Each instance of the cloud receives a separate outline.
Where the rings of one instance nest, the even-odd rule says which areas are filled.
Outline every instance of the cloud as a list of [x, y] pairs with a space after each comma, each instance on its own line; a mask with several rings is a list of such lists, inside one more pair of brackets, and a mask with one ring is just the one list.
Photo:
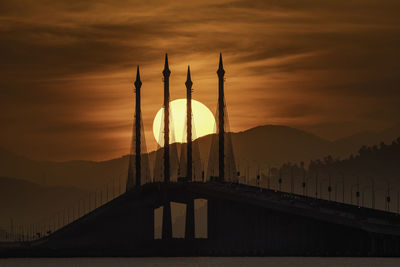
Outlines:
[[308, 127], [332, 129], [333, 125], [338, 125], [337, 137], [350, 134], [358, 127], [362, 130], [367, 127], [374, 128], [388, 126], [396, 121], [400, 114], [399, 66], [399, 1], [358, 0], [298, 1], [291, 0], [235, 1], [119, 1], [39, 1], [18, 0], [0, 2], [0, 116], [0, 122], [6, 130], [0, 133], [1, 145], [36, 158], [63, 160], [76, 158], [101, 159], [126, 153], [129, 149], [133, 102], [132, 82], [137, 64], [141, 64], [143, 81], [143, 116], [149, 149], [155, 146], [151, 131], [153, 117], [162, 104], [161, 73], [164, 53], [169, 52], [172, 72], [171, 81], [171, 95], [173, 99], [185, 96], [184, 84], [186, 65], [191, 64], [196, 98], [215, 111], [217, 78], [215, 74], [219, 52], [223, 51], [226, 74], [226, 94], [232, 130], [237, 131], [262, 124], [274, 123]]

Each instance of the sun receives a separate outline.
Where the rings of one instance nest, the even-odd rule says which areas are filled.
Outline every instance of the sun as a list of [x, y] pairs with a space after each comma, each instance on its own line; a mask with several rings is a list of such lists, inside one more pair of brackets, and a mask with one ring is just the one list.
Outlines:
[[[193, 129], [192, 140], [206, 135], [211, 134], [216, 132], [216, 122], [214, 116], [208, 107], [198, 101], [192, 99]], [[186, 121], [186, 107], [187, 99], [177, 99], [170, 102], [170, 114], [171, 116], [170, 121], [172, 121], [170, 129], [170, 143], [177, 142], [181, 143], [185, 143], [186, 135], [185, 133], [186, 129], [185, 125]], [[159, 145], [162, 146], [164, 145], [163, 134], [161, 127], [163, 127], [163, 107], [157, 113], [154, 119], [153, 126], [153, 133], [156, 140]]]

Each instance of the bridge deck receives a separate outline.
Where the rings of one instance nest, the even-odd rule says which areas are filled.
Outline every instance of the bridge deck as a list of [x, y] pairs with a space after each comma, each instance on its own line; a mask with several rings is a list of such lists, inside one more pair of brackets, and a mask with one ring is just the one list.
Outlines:
[[[186, 255], [196, 255], [190, 248], [191, 244], [199, 255], [232, 255], [215, 252], [221, 249], [220, 241], [213, 241], [216, 229], [223, 232], [219, 237], [230, 239], [234, 232], [238, 235], [238, 239], [231, 242], [241, 242], [246, 243], [247, 233], [250, 239], [258, 237], [257, 231], [260, 231], [260, 238], [247, 246], [254, 249], [260, 244], [262, 255], [269, 255], [268, 248], [276, 255], [301, 255], [304, 251], [300, 249], [301, 253], [296, 251], [293, 247], [296, 242], [282, 244], [281, 239], [290, 239], [294, 237], [285, 235], [285, 227], [277, 226], [276, 222], [289, 219], [302, 226], [293, 225], [296, 230], [305, 229], [314, 231], [305, 225], [315, 225], [319, 228], [317, 236], [322, 233], [331, 237], [333, 233], [324, 233], [329, 229], [343, 229], [342, 236], [354, 232], [355, 239], [359, 237], [367, 240], [370, 235], [387, 237], [398, 245], [400, 233], [400, 218], [397, 214], [330, 201], [318, 199], [246, 185], [222, 182], [177, 182], [147, 184], [135, 188], [111, 201], [46, 237], [36, 241], [20, 243], [19, 247], [14, 243], [12, 248], [0, 248], [0, 255], [10, 255], [11, 252], [34, 255], [34, 251], [56, 251], [62, 253], [73, 250], [74, 246], [81, 246], [80, 251], [84, 250], [91, 251], [90, 255], [95, 255], [101, 251], [108, 250], [110, 255], [163, 255], [173, 255], [178, 256], [180, 252]], [[154, 232], [154, 209], [162, 206], [167, 202], [187, 203], [194, 199], [207, 199], [209, 203], [208, 223], [217, 224], [217, 226], [209, 225], [209, 239], [183, 240], [153, 240]], [[283, 236], [276, 236], [273, 242], [266, 244], [262, 239], [269, 238], [268, 227], [279, 227], [276, 232], [280, 232]], [[321, 242], [314, 236], [312, 241], [302, 240], [304, 244], [311, 246], [321, 246]], [[232, 221], [238, 220], [237, 227], [246, 226], [259, 228], [250, 230], [232, 228]], [[269, 215], [283, 217], [269, 221]], [[375, 247], [374, 242], [369, 241], [371, 247]], [[120, 254], [114, 251], [126, 251]], [[392, 251], [385, 255], [394, 255]], [[320, 255], [313, 252], [309, 255]]]

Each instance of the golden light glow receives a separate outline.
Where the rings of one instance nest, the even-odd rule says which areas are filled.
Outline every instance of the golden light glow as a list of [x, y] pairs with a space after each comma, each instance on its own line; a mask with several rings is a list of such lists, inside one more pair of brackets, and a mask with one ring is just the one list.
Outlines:
[[[206, 135], [211, 134], [216, 132], [216, 124], [214, 116], [208, 107], [198, 101], [192, 99], [193, 129], [192, 140]], [[187, 102], [186, 99], [177, 99], [170, 102], [170, 121], [172, 121], [170, 129], [170, 143], [178, 142], [181, 143], [186, 143], [186, 135], [185, 133], [186, 129], [185, 125], [186, 121], [186, 106]], [[156, 140], [159, 145], [162, 146], [164, 145], [163, 134], [161, 127], [163, 127], [163, 107], [157, 113], [154, 119], [153, 124], [153, 133]]]

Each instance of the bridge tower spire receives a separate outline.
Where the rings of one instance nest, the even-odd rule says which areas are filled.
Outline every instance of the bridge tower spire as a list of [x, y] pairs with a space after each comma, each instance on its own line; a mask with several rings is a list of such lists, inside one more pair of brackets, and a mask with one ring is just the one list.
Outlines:
[[165, 63], [163, 72], [164, 82], [164, 137], [164, 181], [169, 183], [170, 179], [170, 158], [169, 154], [170, 130], [169, 120], [170, 115], [170, 111], [169, 107], [170, 107], [169, 101], [170, 103], [169, 81], [170, 74], [171, 72], [169, 68], [168, 60], [168, 56], [166, 53], [165, 58]]
[[188, 66], [187, 75], [187, 79], [185, 83], [187, 90], [187, 118], [186, 116], [187, 124], [187, 179], [192, 182], [192, 167], [193, 163], [192, 156], [192, 102], [191, 104], [192, 96], [192, 88], [193, 82], [191, 81], [190, 66]]
[[[192, 88], [193, 82], [191, 81], [190, 66], [188, 66], [187, 75], [187, 79], [185, 83], [187, 90], [187, 115], [186, 119], [187, 123], [187, 177], [188, 181], [193, 181], [193, 174], [192, 169], [193, 165], [192, 150], [192, 102], [191, 104], [192, 98]], [[194, 201], [195, 200], [191, 199], [187, 201], [186, 212], [185, 236], [185, 239], [190, 240], [194, 239], [195, 235], [194, 218]]]
[[225, 107], [224, 100], [224, 79], [225, 71], [223, 68], [222, 53], [220, 53], [219, 63], [219, 67], [217, 71], [218, 78], [219, 82], [218, 97], [218, 157], [219, 175], [219, 179], [224, 181], [225, 175], [224, 150], [224, 144], [225, 142], [224, 137], [225, 133], [224, 124], [225, 124], [224, 119], [224, 111]]
[[135, 90], [135, 105], [134, 126], [132, 139], [130, 156], [128, 170], [128, 177], [126, 187], [127, 191], [136, 186], [140, 186], [142, 182], [142, 171], [144, 171], [145, 177], [148, 172], [148, 161], [145, 160], [144, 167], [142, 163], [142, 152], [147, 153], [141, 149], [143, 145], [145, 151], [145, 146], [144, 135], [142, 139], [142, 133], [141, 106], [141, 89], [142, 83], [140, 77], [140, 73], [139, 66], [137, 66], [136, 81], [134, 82]]
[[140, 186], [141, 184], [141, 93], [141, 89], [142, 83], [140, 79], [140, 75], [139, 66], [137, 66], [137, 72], [135, 84], [136, 99], [135, 112], [135, 118], [136, 150], [136, 158], [135, 162], [136, 172], [136, 186]]
[[[170, 182], [170, 153], [169, 149], [170, 135], [170, 124], [169, 126], [170, 118], [170, 104], [169, 79], [171, 72], [169, 68], [168, 60], [168, 56], [169, 55], [165, 54], [165, 63], [163, 72], [164, 82], [164, 143], [164, 182], [166, 183]], [[163, 210], [162, 233], [162, 239], [171, 239], [172, 237], [171, 207], [169, 201], [165, 199]]]
[[207, 171], [207, 177], [211, 179], [216, 179], [220, 181], [226, 181], [237, 182], [238, 178], [237, 175], [232, 142], [229, 126], [228, 111], [227, 113], [224, 90], [224, 79], [225, 71], [223, 66], [222, 53], [220, 53], [219, 60], [219, 66], [217, 71], [218, 79], [218, 99], [216, 116], [217, 126], [217, 134], [213, 135], [209, 157]]

